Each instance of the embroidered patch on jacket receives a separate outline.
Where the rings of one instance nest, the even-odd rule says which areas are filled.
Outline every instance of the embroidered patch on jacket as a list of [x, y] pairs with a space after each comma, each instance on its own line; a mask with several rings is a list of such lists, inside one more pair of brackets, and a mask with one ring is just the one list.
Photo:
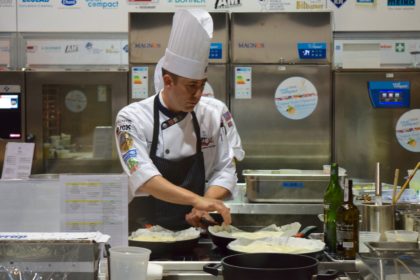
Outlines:
[[129, 151], [133, 146], [133, 140], [131, 136], [128, 132], [124, 132], [120, 134], [119, 138], [119, 142], [120, 148], [122, 153], [125, 153]]
[[201, 140], [201, 145], [202, 149], [213, 147], [215, 147], [215, 143], [214, 142], [213, 137], [208, 138], [206, 137], [202, 137]]
[[232, 116], [230, 112], [228, 111], [224, 113], [223, 112], [223, 117], [226, 122], [230, 121], [232, 118]]
[[129, 158], [126, 163], [128, 168], [129, 168], [130, 173], [132, 173], [139, 169], [138, 162], [139, 161], [135, 158]]
[[130, 149], [130, 150], [126, 152], [123, 156], [123, 161], [127, 163], [129, 159], [134, 158], [138, 157], [137, 156], [137, 150], [135, 149]]
[[222, 114], [224, 120], [227, 124], [228, 127], [232, 127], [233, 126], [232, 117], [231, 113], [228, 111], [224, 113], [223, 112], [223, 116]]
[[118, 136], [121, 134], [119, 133], [131, 131], [132, 127], [132, 121], [130, 120], [119, 120], [116, 126], [116, 135]]

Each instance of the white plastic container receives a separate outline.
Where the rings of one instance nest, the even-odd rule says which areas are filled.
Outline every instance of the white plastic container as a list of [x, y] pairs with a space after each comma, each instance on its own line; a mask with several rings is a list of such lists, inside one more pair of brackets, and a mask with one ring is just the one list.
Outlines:
[[381, 234], [379, 232], [361, 231], [359, 233], [359, 251], [360, 253], [369, 252], [369, 250], [367, 246], [366, 247], [365, 242], [378, 242], [380, 239]]
[[147, 280], [147, 271], [148, 263], [151, 251], [149, 249], [138, 247], [123, 246], [119, 247], [114, 247], [110, 249], [110, 270], [111, 280]]
[[390, 231], [386, 231], [385, 234], [387, 241], [392, 242], [417, 242], [418, 237], [419, 233], [414, 231], [402, 230], [388, 230]]

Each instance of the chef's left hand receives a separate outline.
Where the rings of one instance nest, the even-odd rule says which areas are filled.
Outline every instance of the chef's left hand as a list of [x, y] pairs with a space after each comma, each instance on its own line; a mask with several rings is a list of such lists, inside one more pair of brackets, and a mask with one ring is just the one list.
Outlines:
[[[198, 210], [194, 208], [193, 208], [191, 212], [187, 214], [186, 214], [185, 218], [188, 223], [193, 226], [196, 227], [206, 228], [209, 224], [217, 224], [217, 222], [210, 216], [208, 212], [202, 210]], [[207, 223], [202, 223], [202, 219], [204, 219], [209, 222]]]

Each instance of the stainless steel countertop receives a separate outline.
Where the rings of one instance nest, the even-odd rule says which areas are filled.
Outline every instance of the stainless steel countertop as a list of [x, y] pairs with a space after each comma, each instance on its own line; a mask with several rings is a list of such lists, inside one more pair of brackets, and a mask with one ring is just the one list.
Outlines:
[[234, 199], [225, 201], [225, 203], [230, 209], [232, 214], [272, 214], [295, 215], [317, 215], [323, 212], [323, 203], [296, 203], [292, 204], [288, 203], [251, 203], [247, 200], [246, 195], [246, 187], [245, 183], [237, 183], [237, 194]]
[[323, 213], [323, 204], [293, 204], [271, 203], [252, 203], [244, 202], [226, 201], [225, 203], [230, 209], [232, 214], [271, 214], [310, 215], [315, 215]]

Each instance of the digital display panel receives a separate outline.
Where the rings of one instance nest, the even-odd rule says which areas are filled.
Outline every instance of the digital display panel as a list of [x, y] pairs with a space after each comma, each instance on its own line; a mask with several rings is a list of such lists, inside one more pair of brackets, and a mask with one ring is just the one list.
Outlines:
[[387, 108], [391, 109], [400, 108], [409, 108], [410, 104], [410, 81], [397, 81], [392, 80], [388, 81], [368, 81], [368, 87], [369, 95], [373, 108]]
[[16, 93], [0, 93], [0, 120], [1, 118], [0, 127], [0, 138], [7, 139], [22, 139], [22, 122], [21, 124], [22, 118], [21, 113], [20, 94]]
[[6, 95], [4, 94], [0, 94], [0, 109], [18, 109], [19, 107], [19, 98], [17, 94]]
[[379, 100], [381, 104], [402, 104], [403, 100], [403, 92], [400, 90], [379, 90]]

